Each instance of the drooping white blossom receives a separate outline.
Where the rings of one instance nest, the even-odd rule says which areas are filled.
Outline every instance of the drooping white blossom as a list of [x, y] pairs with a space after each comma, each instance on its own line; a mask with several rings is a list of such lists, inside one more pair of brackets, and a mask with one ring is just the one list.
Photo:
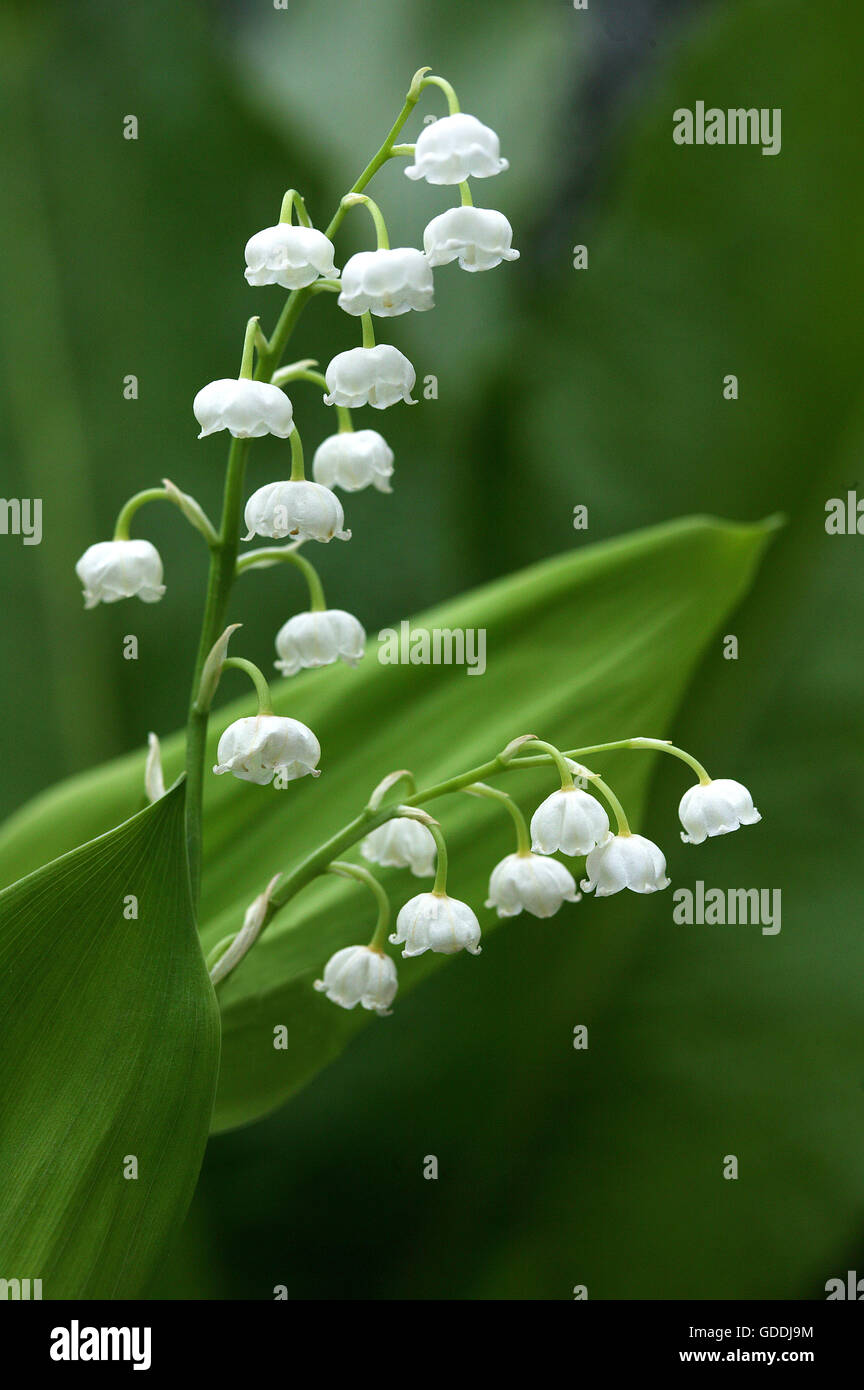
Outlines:
[[364, 251], [351, 256], [343, 269], [338, 304], [347, 313], [356, 316], [369, 312], [378, 317], [394, 317], [410, 311], [424, 311], [434, 308], [434, 284], [431, 266], [424, 253], [414, 248], [379, 249], [372, 251]]
[[609, 820], [605, 809], [597, 799], [577, 786], [558, 790], [545, 799], [533, 814], [530, 825], [533, 851], [546, 855], [561, 852], [573, 856], [586, 854], [602, 841], [609, 832]]
[[388, 344], [380, 344], [373, 347], [359, 347], [337, 354], [328, 365], [325, 375], [328, 392], [324, 397], [325, 404], [356, 408], [367, 405], [383, 410], [399, 401], [414, 404], [411, 392], [417, 378], [412, 364], [397, 348]]
[[596, 848], [589, 853], [586, 860], [586, 879], [582, 880], [581, 887], [586, 891], [596, 891], [598, 897], [608, 896], [626, 888], [636, 893], [647, 894], [667, 888], [670, 881], [666, 874], [666, 862], [663, 853], [655, 843], [640, 835], [619, 833], [608, 837]]
[[241, 780], [267, 786], [278, 773], [281, 781], [293, 780], [310, 773], [315, 778], [320, 774], [317, 766], [321, 752], [318, 740], [309, 728], [295, 719], [271, 714], [260, 715], [238, 719], [228, 726], [220, 737], [217, 750], [217, 762], [213, 769], [216, 774], [230, 773]]
[[758, 823], [761, 817], [747, 788], [735, 780], [723, 778], [692, 786], [684, 793], [679, 806], [679, 818], [684, 828], [681, 837], [685, 843], [700, 844], [707, 838], [731, 832], [742, 826]]
[[332, 491], [318, 483], [305, 480], [285, 480], [267, 484], [258, 489], [247, 501], [244, 513], [248, 541], [254, 535], [275, 539], [287, 538], [328, 542], [334, 538], [347, 541], [352, 533], [344, 529], [344, 513], [340, 501]]
[[392, 818], [368, 834], [361, 843], [362, 854], [368, 861], [386, 867], [409, 868], [416, 877], [429, 877], [434, 874], [436, 861], [436, 846], [434, 837], [428, 827], [417, 820], [406, 816]]
[[129, 597], [135, 596], [148, 603], [158, 602], [165, 593], [162, 562], [156, 547], [146, 539], [123, 539], [95, 543], [86, 550], [76, 564], [76, 573], [82, 584], [86, 609], [93, 608], [101, 602], [110, 603]]
[[352, 1009], [359, 1003], [366, 1009], [385, 1017], [392, 1012], [389, 1007], [397, 991], [398, 981], [395, 963], [384, 953], [364, 944], [343, 948], [331, 957], [324, 969], [323, 978], [314, 982], [314, 989], [324, 992], [329, 1000], [346, 1009]]
[[316, 229], [282, 223], [264, 229], [253, 235], [246, 244], [245, 255], [247, 267], [244, 273], [248, 283], [253, 286], [276, 284], [290, 290], [306, 287], [320, 277], [337, 277], [339, 273], [334, 264], [334, 247], [328, 238]]
[[548, 918], [558, 911], [564, 902], [578, 902], [582, 896], [577, 891], [575, 880], [568, 870], [556, 860], [538, 854], [517, 852], [507, 856], [492, 870], [486, 907], [495, 908], [500, 918], [516, 916], [524, 910], [539, 918]]
[[472, 954], [479, 954], [481, 930], [475, 914], [469, 905], [445, 894], [432, 891], [419, 894], [409, 900], [399, 912], [394, 933], [389, 938], [392, 943], [404, 945], [403, 957], [419, 956], [429, 950], [445, 954], [454, 954], [463, 949]]
[[353, 666], [364, 656], [366, 635], [363, 626], [351, 613], [337, 609], [301, 612], [288, 619], [278, 632], [275, 641], [278, 658], [274, 665], [285, 677], [295, 675], [301, 668], [315, 668], [331, 664], [340, 659]]
[[416, 142], [413, 164], [405, 168], [406, 175], [413, 180], [423, 179], [433, 185], [452, 185], [461, 183], [470, 177], [481, 178], [495, 175], [509, 168], [508, 161], [500, 157], [500, 143], [496, 133], [473, 116], [465, 113], [458, 113], [440, 119], [424, 127]]
[[393, 471], [394, 453], [380, 433], [370, 428], [354, 431], [344, 431], [330, 436], [319, 445], [313, 457], [312, 474], [318, 483], [331, 488], [337, 486], [346, 491], [358, 491], [370, 485], [384, 493], [392, 492], [389, 481]]
[[236, 438], [255, 438], [270, 434], [280, 438], [287, 438], [294, 428], [292, 403], [283, 390], [269, 383], [251, 380], [230, 378], [213, 381], [198, 391], [193, 402], [193, 411], [201, 429], [198, 439], [226, 429]]
[[457, 259], [460, 267], [469, 272], [484, 271], [495, 267], [503, 261], [512, 261], [519, 258], [519, 252], [512, 248], [512, 228], [507, 218], [498, 211], [470, 206], [461, 206], [452, 208], [433, 218], [424, 230], [424, 247], [429, 264], [434, 267], [446, 265]]

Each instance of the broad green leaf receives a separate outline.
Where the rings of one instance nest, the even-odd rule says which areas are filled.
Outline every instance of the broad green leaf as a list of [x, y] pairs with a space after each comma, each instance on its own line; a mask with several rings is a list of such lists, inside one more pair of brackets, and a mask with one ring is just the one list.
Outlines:
[[[382, 774], [409, 765], [423, 785], [481, 762], [518, 734], [529, 731], [570, 746], [641, 733], [665, 734], [695, 664], [718, 624], [748, 587], [770, 526], [733, 526], [696, 518], [558, 557], [415, 618], [414, 627], [484, 629], [488, 667], [481, 677], [452, 666], [382, 665], [375, 658], [374, 645], [357, 671], [342, 667], [309, 673], [277, 687], [275, 707], [307, 722], [322, 740], [324, 777], [273, 792], [224, 778], [208, 780], [202, 937], [206, 950], [239, 926], [244, 909], [273, 873], [286, 869], [357, 813]], [[284, 911], [222, 989], [223, 1053], [215, 1122], [218, 1129], [244, 1123], [274, 1107], [338, 1053], [369, 1016], [338, 1010], [311, 989], [331, 951], [368, 935], [370, 908], [361, 892], [334, 879], [314, 883]], [[0, 869], [5, 876], [22, 868], [47, 840], [59, 850], [84, 815], [92, 832], [107, 818], [117, 820], [139, 792], [143, 757], [121, 761], [42, 797], [10, 823], [0, 842]], [[509, 832], [498, 811], [473, 799], [451, 797], [440, 809], [452, 849], [451, 892], [482, 905], [490, 868], [509, 848]], [[616, 771], [616, 785], [638, 809], [652, 759], [636, 754]], [[512, 788], [527, 807], [551, 786], [547, 773], [519, 774]], [[400, 1002], [411, 985], [442, 965], [440, 959], [406, 963], [400, 971]], [[213, 717], [213, 739], [229, 720], [248, 711], [248, 698]], [[397, 904], [415, 890], [416, 879], [388, 874]], [[623, 955], [601, 949], [591, 969], [601, 972], [617, 969]], [[273, 1029], [288, 1029], [288, 1048], [275, 1049]], [[166, 747], [170, 764], [180, 757], [176, 739]], [[590, 903], [577, 911], [602, 914], [603, 905]], [[565, 911], [561, 929], [583, 919]], [[481, 915], [485, 931], [497, 924], [489, 912]]]
[[177, 785], [155, 804], [111, 831], [39, 869], [0, 893], [0, 1016], [6, 1061], [0, 1082], [0, 1266], [7, 1277], [42, 1279], [44, 1298], [135, 1297], [171, 1230], [182, 1220], [196, 1183], [211, 1114], [219, 1050], [218, 1011], [194, 930], [183, 839], [183, 783]]

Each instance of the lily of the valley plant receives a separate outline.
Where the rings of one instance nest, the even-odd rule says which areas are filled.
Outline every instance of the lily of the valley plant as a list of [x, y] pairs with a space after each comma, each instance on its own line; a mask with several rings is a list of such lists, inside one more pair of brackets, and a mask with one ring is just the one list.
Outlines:
[[[322, 751], [314, 731], [295, 719], [273, 714], [267, 678], [251, 660], [230, 654], [235, 581], [252, 568], [288, 563], [299, 569], [308, 591], [308, 607], [286, 619], [275, 635], [276, 669], [285, 676], [341, 660], [354, 665], [364, 657], [365, 633], [358, 616], [329, 604], [307, 548], [351, 537], [338, 491], [390, 490], [395, 457], [382, 433], [355, 425], [352, 411], [414, 404], [415, 369], [396, 344], [378, 341], [375, 322], [434, 308], [434, 270], [455, 263], [457, 273], [486, 271], [518, 258], [509, 221], [500, 211], [475, 205], [470, 181], [492, 178], [507, 169], [495, 131], [460, 109], [452, 85], [425, 69], [417, 71], [395, 125], [323, 230], [315, 226], [299, 191], [285, 192], [277, 222], [252, 234], [245, 247], [246, 281], [264, 298], [278, 285], [290, 292], [271, 335], [264, 334], [257, 314], [248, 321], [238, 375], [204, 384], [192, 403], [202, 439], [223, 431], [231, 435], [219, 526], [212, 523], [199, 503], [169, 481], [134, 495], [121, 509], [112, 540], [91, 545], [77, 565], [87, 607], [135, 596], [151, 604], [165, 595], [161, 557], [149, 541], [129, 535], [139, 507], [154, 500], [169, 501], [201, 533], [210, 551], [209, 581], [190, 701], [186, 741], [187, 805], [186, 838], [193, 897], [200, 895], [203, 777], [227, 774], [265, 787], [319, 774]], [[388, 773], [342, 831], [263, 887], [235, 931], [212, 951], [207, 965], [216, 985], [242, 960], [271, 920], [306, 885], [325, 872], [357, 880], [375, 895], [379, 917], [370, 941], [341, 948], [324, 966], [315, 987], [336, 1005], [388, 1014], [399, 981], [388, 940], [407, 958], [428, 952], [479, 954], [482, 931], [473, 907], [447, 894], [448, 857], [444, 829], [423, 807], [437, 798], [458, 791], [496, 800], [514, 821], [515, 850], [491, 869], [487, 905], [503, 918], [526, 912], [545, 919], [586, 894], [653, 893], [668, 886], [664, 854], [653, 841], [632, 831], [624, 809], [610, 786], [582, 761], [593, 754], [618, 750], [661, 750], [683, 761], [698, 779], [682, 796], [679, 811], [685, 842], [694, 844], [760, 820], [750, 793], [738, 781], [711, 778], [695, 757], [663, 740], [635, 736], [566, 750], [517, 729], [511, 741], [486, 762], [419, 790], [407, 769]], [[418, 247], [391, 247], [383, 211], [364, 191], [383, 164], [407, 157], [407, 178], [458, 191], [459, 201], [431, 219]], [[359, 319], [359, 345], [333, 357], [322, 374], [310, 358], [282, 365], [289, 341], [308, 303], [320, 296], [335, 296], [337, 310]], [[240, 670], [254, 683], [258, 710], [221, 731], [215, 767], [204, 767], [208, 720], [218, 683], [226, 670]], [[335, 425], [314, 451], [311, 480], [294, 414], [293, 388], [312, 383]], [[432, 886], [401, 905], [392, 928], [389, 896], [368, 866], [342, 858], [357, 845], [367, 864], [408, 868]], [[247, 495], [245, 476], [252, 439], [269, 434], [286, 441], [284, 474]], [[527, 820], [510, 792], [489, 782], [542, 765], [558, 783]], [[339, 271], [335, 238], [347, 214], [355, 209], [367, 214], [375, 246], [352, 256]], [[450, 113], [425, 126], [414, 146], [396, 140], [422, 94], [432, 87], [444, 92]], [[146, 780], [150, 800], [165, 794], [157, 739], [151, 734]], [[564, 861], [585, 858], [580, 882]], [[266, 544], [240, 552], [241, 534], [245, 543], [260, 537]]]

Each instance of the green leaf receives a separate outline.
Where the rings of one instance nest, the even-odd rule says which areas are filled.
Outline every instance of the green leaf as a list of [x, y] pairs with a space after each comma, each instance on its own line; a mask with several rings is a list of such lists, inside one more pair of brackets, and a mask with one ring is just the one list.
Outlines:
[[[704, 645], [748, 586], [770, 529], [695, 518], [556, 557], [414, 619], [414, 627], [484, 629], [488, 667], [481, 677], [452, 666], [381, 665], [371, 650], [357, 672], [342, 666], [311, 672], [276, 687], [275, 709], [309, 723], [322, 742], [324, 776], [274, 792], [225, 778], [208, 778], [202, 935], [206, 951], [240, 925], [244, 909], [274, 873], [290, 867], [358, 812], [382, 774], [410, 765], [422, 786], [481, 762], [519, 733], [531, 732], [571, 746], [636, 734], [664, 735]], [[312, 983], [333, 950], [368, 936], [371, 908], [359, 889], [327, 877], [311, 885], [285, 910], [222, 988], [223, 1052], [215, 1121], [217, 1129], [245, 1123], [275, 1107], [339, 1052], [369, 1017], [340, 1010], [312, 991]], [[0, 841], [0, 871], [8, 873], [38, 854], [47, 837], [58, 848], [85, 816], [94, 830], [105, 817], [120, 818], [141, 783], [143, 755], [62, 786], [13, 819]], [[509, 830], [498, 809], [465, 797], [449, 797], [440, 807], [451, 848], [451, 892], [476, 904], [484, 902], [489, 869], [509, 848]], [[616, 766], [615, 785], [637, 812], [653, 759], [636, 753]], [[512, 788], [527, 809], [550, 787], [548, 773], [513, 773]], [[400, 996], [443, 962], [427, 959], [400, 965]], [[620, 968], [624, 953], [600, 945], [593, 969], [602, 974]], [[248, 698], [213, 717], [213, 739], [231, 719], [248, 712]], [[416, 879], [390, 873], [396, 904], [416, 890]], [[288, 1048], [274, 1048], [274, 1028], [288, 1028]], [[169, 765], [181, 756], [177, 738], [165, 746]], [[565, 928], [584, 917], [567, 912], [556, 920]], [[602, 915], [602, 904], [588, 903], [577, 912]], [[492, 914], [483, 913], [484, 933], [498, 925]], [[478, 963], [458, 961], [451, 968], [476, 968]]]
[[0, 1081], [0, 1264], [5, 1276], [43, 1280], [44, 1298], [133, 1297], [139, 1291], [172, 1228], [182, 1221], [196, 1184], [211, 1114], [219, 1050], [219, 1014], [202, 959], [191, 910], [183, 835], [183, 786], [181, 782], [156, 803], [108, 833], [45, 866], [0, 894], [0, 1014], [6, 1063]]

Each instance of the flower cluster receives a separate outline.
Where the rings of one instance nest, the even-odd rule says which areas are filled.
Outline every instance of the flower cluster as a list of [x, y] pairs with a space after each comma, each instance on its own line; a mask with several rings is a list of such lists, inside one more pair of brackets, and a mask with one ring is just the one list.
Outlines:
[[[286, 563], [300, 570], [308, 588], [309, 607], [284, 620], [275, 637], [277, 670], [284, 676], [338, 662], [354, 665], [364, 656], [366, 633], [354, 614], [327, 604], [318, 571], [301, 547], [351, 539], [338, 492], [390, 491], [395, 457], [384, 437], [372, 428], [355, 429], [351, 412], [368, 406], [379, 411], [414, 401], [415, 368], [396, 345], [376, 342], [374, 322], [434, 308], [435, 269], [454, 263], [473, 274], [516, 259], [510, 223], [500, 211], [474, 206], [469, 180], [494, 177], [507, 168], [496, 133], [473, 116], [461, 112], [451, 84], [421, 68], [412, 81], [401, 117], [324, 230], [315, 227], [297, 190], [285, 193], [277, 223], [253, 234], [245, 246], [245, 278], [250, 287], [280, 286], [291, 293], [269, 340], [255, 315], [247, 324], [239, 374], [203, 385], [191, 405], [203, 439], [225, 430], [231, 437], [218, 530], [198, 502], [168, 481], [132, 496], [117, 518], [113, 539], [90, 546], [76, 566], [88, 608], [133, 596], [155, 603], [165, 594], [161, 558], [150, 541], [130, 538], [130, 524], [141, 505], [169, 500], [202, 535], [210, 551], [208, 594], [194, 678], [187, 737], [187, 846], [193, 895], [199, 894], [204, 760], [209, 710], [224, 671], [242, 670], [258, 694], [257, 714], [233, 721], [220, 735], [213, 772], [254, 784], [279, 786], [318, 773], [322, 750], [314, 733], [298, 720], [273, 713], [268, 682], [254, 662], [227, 654], [237, 624], [225, 625], [233, 581], [248, 569]], [[384, 778], [361, 813], [284, 879], [278, 874], [249, 907], [240, 930], [216, 949], [210, 977], [217, 984], [238, 964], [277, 910], [322, 872], [364, 883], [378, 903], [378, 919], [370, 942], [344, 946], [331, 957], [314, 987], [339, 1006], [388, 1014], [398, 988], [397, 969], [384, 943], [402, 947], [402, 957], [481, 952], [481, 926], [473, 908], [447, 891], [448, 857], [444, 832], [422, 803], [455, 791], [490, 798], [507, 810], [515, 825], [517, 846], [491, 869], [486, 907], [505, 919], [525, 912], [544, 920], [589, 892], [600, 898], [626, 890], [649, 895], [668, 886], [664, 854], [651, 840], [632, 832], [621, 804], [605, 780], [573, 759], [615, 749], [658, 749], [684, 760], [698, 775], [678, 808], [685, 842], [695, 844], [760, 820], [747, 788], [729, 779], [712, 780], [691, 755], [660, 740], [635, 738], [566, 752], [526, 734], [515, 739], [490, 762], [420, 792], [405, 769]], [[361, 190], [387, 159], [409, 156], [405, 175], [437, 187], [460, 186], [460, 202], [433, 217], [422, 233], [422, 247], [391, 247], [382, 209]], [[289, 335], [306, 303], [318, 294], [334, 294], [339, 311], [360, 322], [361, 343], [333, 356], [322, 373], [309, 358], [280, 366]], [[288, 385], [315, 384], [338, 425], [315, 449], [310, 480]], [[556, 769], [560, 783], [526, 819], [514, 797], [485, 780], [526, 767]], [[251, 440], [267, 435], [290, 442], [290, 469], [246, 495], [244, 470]], [[365, 209], [375, 230], [376, 246], [352, 255], [338, 271], [333, 237], [351, 208]], [[414, 145], [396, 145], [395, 137], [428, 86], [445, 92], [450, 114], [425, 126]], [[433, 879], [431, 888], [404, 901], [390, 932], [390, 898], [369, 864]], [[157, 738], [151, 734], [144, 786], [152, 800], [165, 793]], [[248, 541], [259, 537], [269, 544], [240, 554], [241, 517]], [[359, 842], [363, 865], [334, 857]], [[395, 786], [407, 781], [409, 790], [403, 805], [388, 800]], [[567, 862], [585, 859], [580, 886]]]
[[[654, 842], [632, 831], [619, 801], [603, 779], [547, 743], [527, 737], [515, 740], [491, 766], [493, 771], [514, 770], [544, 762], [558, 766], [562, 785], [543, 800], [527, 823], [516, 802], [505, 792], [472, 780], [469, 773], [412, 798], [415, 803], [450, 791], [463, 790], [495, 799], [504, 804], [515, 822], [517, 847], [492, 868], [485, 907], [505, 919], [526, 912], [542, 920], [555, 915], [564, 904], [582, 901], [573, 872], [554, 855], [585, 859], [581, 889], [602, 898], [625, 890], [641, 894], [656, 893], [669, 885], [664, 854]], [[414, 895], [400, 908], [390, 943], [402, 946], [406, 959], [429, 952], [479, 954], [481, 927], [472, 907], [446, 893], [446, 846], [439, 823], [421, 815], [414, 805], [393, 807], [387, 819], [363, 838], [360, 850], [367, 861], [380, 866], [409, 869], [416, 877], [436, 877], [432, 891]], [[728, 779], [713, 780], [689, 754], [657, 739], [629, 739], [605, 747], [656, 749], [680, 758], [698, 771], [699, 781], [683, 795], [679, 807], [683, 841], [694, 844], [761, 819], [745, 786]], [[334, 955], [317, 985], [333, 1002], [350, 1009], [357, 1005], [388, 1014], [398, 986], [395, 965], [360, 968], [364, 953], [382, 953], [380, 921], [377, 936], [368, 947], [353, 946]], [[384, 781], [371, 799], [367, 812], [373, 812], [394, 781], [409, 775], [401, 772]], [[616, 824], [613, 832], [604, 802], [574, 780], [574, 775], [600, 792], [612, 811]], [[513, 756], [536, 750], [540, 757]]]

